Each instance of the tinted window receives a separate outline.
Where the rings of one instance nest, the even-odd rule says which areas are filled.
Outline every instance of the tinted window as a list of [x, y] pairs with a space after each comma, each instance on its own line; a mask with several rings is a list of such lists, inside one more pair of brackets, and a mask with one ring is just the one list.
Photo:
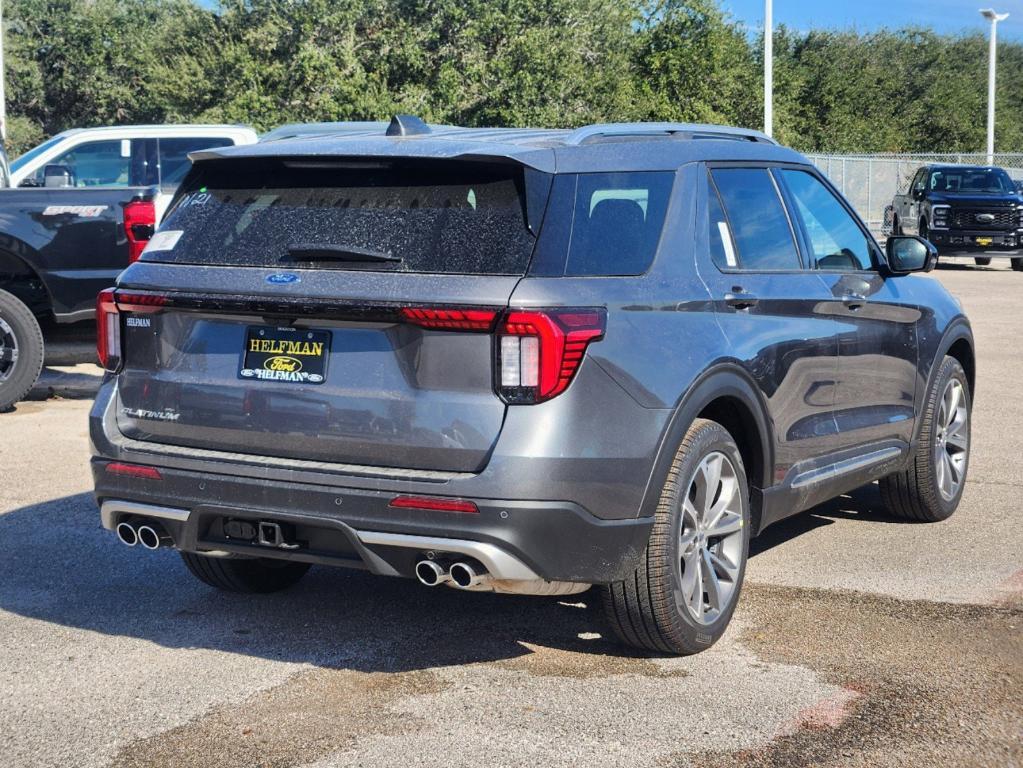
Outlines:
[[[674, 175], [664, 172], [638, 172], [634, 173], [612, 173], [582, 174], [577, 177], [573, 210], [567, 213], [573, 221], [565, 274], [572, 276], [601, 275], [636, 275], [644, 273], [650, 266], [659, 241]], [[551, 210], [548, 215], [564, 215], [563, 211]]]
[[[394, 164], [385, 162], [340, 162], [331, 165], [273, 160], [265, 162], [207, 162], [189, 183], [191, 190], [179, 199], [161, 226], [161, 232], [182, 232], [179, 237], [167, 235], [158, 242], [171, 245], [168, 250], [147, 250], [143, 258], [149, 261], [261, 266], [309, 266], [317, 268], [362, 269], [471, 274], [524, 274], [535, 241], [525, 222], [523, 172], [520, 166], [444, 161]], [[353, 261], [342, 258], [344, 251], [368, 252], [393, 259]]]
[[811, 174], [803, 171], [782, 170], [781, 174], [793, 198], [807, 237], [811, 253], [811, 263], [822, 269], [857, 270], [868, 270], [872, 268], [869, 240], [857, 223], [840, 202], [822, 182]]
[[189, 153], [205, 149], [233, 145], [233, 140], [223, 137], [191, 137], [183, 138], [158, 139], [158, 147], [161, 187], [175, 187], [180, 184], [191, 165], [188, 157]]
[[738, 264], [730, 231], [717, 191], [712, 184], [708, 184], [708, 209], [709, 231], [709, 243], [712, 259], [717, 266], [722, 269], [730, 269], [738, 267]]
[[[47, 165], [65, 165], [71, 170], [72, 186], [79, 187], [129, 187], [130, 141], [114, 140], [89, 142], [81, 144], [50, 161]], [[37, 170], [33, 177], [40, 187], [44, 182], [45, 165]]]
[[1015, 186], [1011, 179], [1005, 171], [999, 168], [941, 168], [933, 171], [930, 175], [929, 187], [932, 191], [943, 192], [1010, 193], [1015, 192]]
[[787, 217], [771, 175], [766, 169], [728, 168], [712, 170], [712, 175], [723, 204], [734, 241], [740, 267], [749, 270], [788, 270], [801, 268]]

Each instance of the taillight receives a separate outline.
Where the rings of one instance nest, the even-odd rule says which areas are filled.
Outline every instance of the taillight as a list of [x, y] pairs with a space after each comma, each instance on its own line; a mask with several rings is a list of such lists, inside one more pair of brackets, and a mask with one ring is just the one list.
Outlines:
[[496, 380], [499, 393], [508, 403], [537, 403], [553, 398], [567, 389], [581, 362], [588, 344], [603, 337], [606, 324], [606, 312], [602, 309], [554, 309], [539, 311], [511, 311], [503, 319], [498, 327]]
[[97, 298], [96, 318], [97, 322], [97, 352], [100, 365], [110, 372], [117, 372], [120, 368], [123, 358], [123, 349], [121, 331], [121, 313], [144, 314], [160, 312], [167, 302], [167, 297], [160, 294], [138, 293], [125, 293], [111, 288], [101, 291]]
[[121, 338], [120, 315], [116, 303], [114, 289], [106, 289], [99, 293], [97, 300], [97, 352], [100, 365], [109, 371], [116, 372], [120, 366], [121, 358]]
[[405, 321], [425, 328], [443, 330], [460, 330], [491, 331], [497, 315], [496, 310], [484, 309], [439, 308], [417, 307], [405, 307], [400, 310], [400, 315]]
[[154, 201], [147, 201], [135, 200], [124, 205], [123, 211], [124, 227], [128, 245], [128, 260], [131, 264], [138, 259], [155, 230], [156, 220], [156, 210]]

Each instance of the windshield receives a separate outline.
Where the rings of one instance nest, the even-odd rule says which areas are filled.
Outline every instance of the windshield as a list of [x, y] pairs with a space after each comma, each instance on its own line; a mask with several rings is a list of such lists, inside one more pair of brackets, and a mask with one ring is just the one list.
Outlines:
[[64, 136], [58, 135], [46, 141], [23, 154], [13, 161], [10, 165], [11, 172], [15, 173], [39, 156], [63, 140]]
[[1017, 189], [1008, 174], [1000, 168], [977, 168], [973, 169], [953, 168], [946, 168], [933, 171], [930, 178], [930, 189], [937, 192], [960, 193], [1014, 193]]
[[201, 165], [187, 183], [190, 189], [178, 200], [142, 259], [163, 262], [272, 267], [279, 266], [470, 274], [524, 274], [532, 253], [534, 238], [526, 224], [524, 176], [521, 165], [433, 160], [429, 162], [273, 160], [268, 162], [212, 162]]

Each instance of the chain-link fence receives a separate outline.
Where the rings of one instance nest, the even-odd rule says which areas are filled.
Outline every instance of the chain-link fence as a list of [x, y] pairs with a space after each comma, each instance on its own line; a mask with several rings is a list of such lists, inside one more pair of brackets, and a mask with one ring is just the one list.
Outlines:
[[[886, 233], [890, 224], [890, 214], [885, 214], [895, 195], [906, 190], [913, 175], [920, 166], [929, 163], [948, 163], [985, 165], [987, 161], [986, 153], [935, 153], [931, 154], [850, 154], [846, 155], [812, 154], [807, 155], [844, 195], [857, 210], [869, 227], [876, 233]], [[1013, 179], [1023, 180], [1023, 153], [995, 153], [994, 164], [1005, 169]]]

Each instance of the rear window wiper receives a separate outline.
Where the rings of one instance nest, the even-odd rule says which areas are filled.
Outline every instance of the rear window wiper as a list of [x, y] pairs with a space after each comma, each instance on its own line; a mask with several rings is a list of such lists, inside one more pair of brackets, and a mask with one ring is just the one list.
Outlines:
[[397, 263], [402, 261], [401, 257], [385, 253], [345, 245], [300, 243], [289, 246], [287, 252], [287, 259], [294, 261], [305, 261], [309, 262], [326, 261], [365, 262], [380, 262]]

